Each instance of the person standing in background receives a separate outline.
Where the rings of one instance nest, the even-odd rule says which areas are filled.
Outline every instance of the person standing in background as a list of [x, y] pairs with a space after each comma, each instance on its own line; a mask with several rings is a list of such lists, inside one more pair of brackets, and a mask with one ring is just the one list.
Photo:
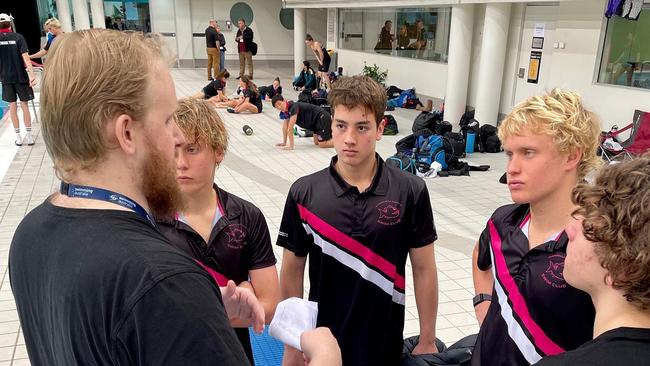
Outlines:
[[214, 70], [214, 75], [217, 75], [220, 71], [220, 45], [218, 39], [219, 34], [216, 29], [216, 20], [210, 18], [209, 25], [205, 30], [206, 44], [206, 50], [208, 58], [207, 69], [207, 75], [209, 81], [214, 80], [212, 76], [213, 75], [212, 71]]
[[17, 109], [17, 98], [19, 97], [25, 125], [27, 142], [28, 145], [34, 145], [34, 140], [31, 134], [31, 117], [29, 109], [28, 101], [34, 99], [32, 87], [36, 82], [35, 75], [28, 54], [28, 49], [24, 37], [20, 34], [12, 32], [11, 25], [12, 17], [4, 13], [0, 15], [0, 81], [2, 85], [2, 100], [9, 102], [10, 112], [10, 117], [16, 134], [15, 145], [22, 146], [23, 142], [20, 132], [20, 124]]
[[226, 49], [225, 45], [226, 41], [225, 42], [225, 37], [221, 31], [220, 25], [216, 24], [216, 29], [218, 36], [217, 40], [219, 45], [220, 56], [219, 61], [219, 72], [223, 72], [225, 68], [225, 57]]
[[237, 32], [235, 41], [237, 42], [238, 46], [240, 69], [239, 75], [237, 79], [241, 78], [244, 74], [245, 70], [245, 64], [248, 63], [249, 71], [249, 79], [253, 80], [253, 67], [251, 47], [253, 40], [254, 35], [252, 30], [247, 26], [244, 19], [238, 19], [238, 26], [239, 28]]

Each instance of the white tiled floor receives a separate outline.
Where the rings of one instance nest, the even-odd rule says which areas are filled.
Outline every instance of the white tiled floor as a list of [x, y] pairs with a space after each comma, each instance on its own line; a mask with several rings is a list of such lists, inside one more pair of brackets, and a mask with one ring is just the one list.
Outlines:
[[[436, 255], [439, 277], [439, 312], [437, 322], [437, 336], [449, 344], [464, 336], [478, 331], [471, 303], [473, 291], [470, 260], [472, 248], [492, 211], [497, 207], [509, 202], [508, 190], [497, 182], [505, 167], [505, 157], [501, 154], [473, 154], [465, 160], [475, 165], [488, 164], [493, 168], [487, 172], [472, 172], [470, 177], [452, 177], [427, 179], [439, 239], [436, 244]], [[294, 179], [326, 167], [335, 150], [315, 148], [310, 138], [297, 138], [295, 151], [280, 151], [273, 146], [281, 139], [278, 111], [265, 102], [263, 113], [258, 115], [235, 115], [222, 112], [230, 137], [230, 146], [225, 160], [217, 172], [217, 185], [256, 204], [265, 215], [274, 241], [276, 237], [287, 192]], [[58, 184], [52, 170], [52, 164], [39, 137], [36, 146], [15, 149], [5, 146], [13, 141], [9, 130], [2, 138], [0, 168], [4, 165], [8, 167], [0, 188], [0, 275], [2, 279], [0, 290], [0, 365], [29, 365], [9, 284], [6, 264], [9, 246], [15, 228], [27, 211], [40, 203]], [[260, 62], [256, 64], [256, 84], [268, 85], [276, 75], [282, 79], [286, 96], [295, 99], [297, 93], [291, 90], [292, 72], [286, 63], [265, 64]], [[188, 96], [200, 90], [206, 83], [203, 69], [177, 69], [172, 71], [179, 97]], [[393, 154], [395, 142], [410, 133], [410, 126], [417, 112], [399, 109], [392, 113], [398, 121], [400, 132], [397, 136], [386, 136], [377, 144], [377, 150], [384, 158]], [[410, 264], [407, 269], [407, 283], [405, 337], [419, 333], [418, 315], [415, 302]], [[245, 123], [254, 129], [253, 136], [246, 136], [241, 130]], [[228, 92], [232, 92], [236, 83], [234, 79], [228, 84]], [[275, 246], [274, 250], [281, 263], [281, 249]], [[35, 135], [39, 135], [39, 124], [34, 124]]]

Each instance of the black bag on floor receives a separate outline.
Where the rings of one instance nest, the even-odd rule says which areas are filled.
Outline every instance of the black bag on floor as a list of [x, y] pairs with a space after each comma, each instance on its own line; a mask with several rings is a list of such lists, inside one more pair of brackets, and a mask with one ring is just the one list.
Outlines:
[[390, 166], [392, 166], [415, 175], [416, 173], [416, 162], [412, 156], [402, 152], [399, 152], [394, 155], [386, 159], [385, 163]]
[[408, 155], [412, 155], [413, 151], [413, 150], [416, 146], [417, 138], [414, 134], [411, 134], [399, 140], [395, 145], [396, 149], [398, 153], [402, 152], [407, 154]]
[[411, 355], [412, 351], [417, 345], [419, 341], [419, 336], [415, 336], [405, 339], [403, 350], [401, 357], [401, 366], [464, 366], [469, 365], [478, 334], [474, 334], [463, 338], [451, 346], [447, 348], [441, 340], [436, 339], [436, 345], [439, 351], [435, 354]]
[[448, 132], [444, 134], [444, 138], [447, 140], [449, 145], [451, 145], [450, 153], [457, 157], [462, 158], [466, 156], [465, 149], [465, 139], [461, 133], [453, 132]]
[[460, 120], [459, 123], [461, 127], [461, 129], [465, 126], [467, 126], [475, 117], [475, 110], [471, 110], [466, 112], [462, 115]]
[[501, 143], [498, 137], [497, 132], [497, 128], [491, 125], [484, 125], [480, 127], [480, 135], [481, 143], [483, 148], [482, 152], [495, 153], [501, 152]]
[[428, 129], [432, 131], [436, 130], [436, 121], [442, 121], [442, 117], [441, 113], [437, 112], [429, 112], [423, 111], [416, 117], [413, 123], [412, 128], [412, 132], [416, 133], [416, 131], [424, 129]]
[[384, 116], [384, 128], [383, 135], [397, 135], [399, 131], [397, 123], [395, 119], [392, 115], [386, 114]]
[[436, 121], [434, 129], [435, 134], [443, 136], [447, 133], [452, 131], [452, 126], [450, 122], [446, 121]]

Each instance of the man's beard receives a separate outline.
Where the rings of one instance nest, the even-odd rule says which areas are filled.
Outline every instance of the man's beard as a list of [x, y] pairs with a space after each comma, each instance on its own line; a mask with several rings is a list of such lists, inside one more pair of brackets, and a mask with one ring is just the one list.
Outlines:
[[152, 143], [148, 146], [152, 148], [143, 168], [143, 192], [149, 206], [151, 213], [155, 218], [169, 218], [173, 217], [175, 213], [181, 210], [182, 206], [182, 198], [175, 176], [173, 161], [166, 161], [161, 152]]

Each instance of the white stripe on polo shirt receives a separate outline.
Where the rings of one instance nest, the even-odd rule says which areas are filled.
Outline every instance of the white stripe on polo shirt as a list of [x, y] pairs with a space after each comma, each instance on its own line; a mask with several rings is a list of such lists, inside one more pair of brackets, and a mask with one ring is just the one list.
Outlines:
[[[496, 274], [495, 265], [492, 265], [491, 268], [494, 279], [494, 288], [496, 292], [499, 304], [501, 308], [501, 315], [507, 326], [508, 334], [517, 346], [524, 357], [531, 365], [539, 361], [542, 357], [537, 351], [535, 347], [526, 334], [514, 316], [513, 311], [508, 302], [508, 298], [499, 281]], [[494, 253], [490, 246], [489, 251], [491, 258], [491, 263], [495, 263]]]
[[309, 224], [303, 223], [303, 226], [307, 234], [313, 235], [314, 243], [320, 247], [323, 253], [335, 259], [342, 264], [358, 273], [361, 277], [378, 287], [392, 297], [393, 302], [401, 305], [405, 305], [405, 294], [398, 291], [395, 288], [393, 283], [375, 270], [367, 266], [364, 262], [344, 251], [320, 236]]

